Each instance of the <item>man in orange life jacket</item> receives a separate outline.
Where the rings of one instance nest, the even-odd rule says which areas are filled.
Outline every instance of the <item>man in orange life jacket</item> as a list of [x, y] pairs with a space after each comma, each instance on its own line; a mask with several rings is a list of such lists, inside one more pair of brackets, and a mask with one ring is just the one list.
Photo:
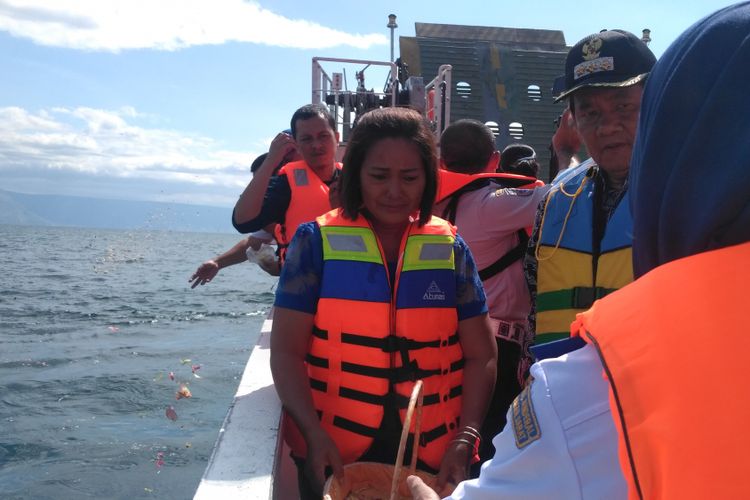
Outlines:
[[[461, 483], [451, 498], [652, 498], [665, 499], [750, 498], [750, 484], [746, 464], [750, 435], [745, 424], [750, 418], [750, 397], [745, 385], [747, 367], [731, 357], [749, 354], [747, 285], [750, 281], [750, 138], [750, 114], [736, 112], [750, 107], [747, 83], [750, 79], [750, 1], [722, 9], [693, 25], [670, 46], [655, 66], [646, 84], [629, 179], [633, 220], [633, 264], [636, 281], [600, 300], [570, 326], [574, 337], [538, 347], [541, 358], [556, 350], [569, 353], [532, 366], [533, 381], [512, 407], [528, 411], [494, 440], [499, 451], [476, 480]], [[437, 498], [420, 482], [410, 478], [417, 500]], [[619, 467], [615, 459], [594, 455], [615, 445], [619, 448]], [[565, 406], [571, 397], [579, 400], [576, 409]], [[707, 182], [706, 165], [716, 165]]]
[[[263, 246], [269, 244], [273, 241], [275, 224], [271, 224], [268, 228], [252, 232], [225, 252], [202, 263], [188, 281], [192, 283], [191, 288], [209, 283], [213, 280], [220, 270], [226, 267], [248, 261], [257, 263], [259, 267], [272, 276], [278, 276], [280, 271], [279, 259]], [[292, 161], [297, 161], [301, 159], [297, 150], [293, 149], [285, 155], [283, 161], [273, 170], [277, 171], [285, 164]], [[268, 153], [263, 153], [254, 160], [251, 165], [251, 173], [255, 173], [260, 167], [268, 156]]]
[[[282, 260], [287, 247], [299, 224], [313, 220], [331, 209], [329, 186], [337, 179], [340, 165], [334, 161], [339, 138], [334, 119], [323, 105], [305, 105], [294, 112], [291, 121], [291, 135], [282, 132], [273, 139], [266, 159], [257, 171], [235, 205], [232, 220], [234, 227], [241, 233], [255, 232], [271, 224], [277, 224], [275, 234]], [[296, 147], [303, 160], [288, 163], [274, 176], [274, 168]]]
[[[526, 230], [533, 222], [537, 206], [548, 190], [541, 182], [536, 183], [535, 178], [495, 172], [500, 158], [492, 131], [484, 124], [476, 120], [463, 119], [455, 122], [446, 128], [440, 139], [441, 165], [438, 201], [432, 213], [455, 224], [474, 256], [485, 289], [490, 318], [498, 349], [498, 364], [496, 385], [487, 415], [481, 430], [480, 461], [472, 469], [476, 476], [482, 463], [495, 453], [491, 440], [505, 426], [505, 415], [510, 404], [521, 390], [530, 362], [527, 348], [531, 341], [526, 320], [530, 309], [530, 298], [524, 277], [522, 263], [528, 240]], [[513, 189], [522, 186], [535, 189]]]

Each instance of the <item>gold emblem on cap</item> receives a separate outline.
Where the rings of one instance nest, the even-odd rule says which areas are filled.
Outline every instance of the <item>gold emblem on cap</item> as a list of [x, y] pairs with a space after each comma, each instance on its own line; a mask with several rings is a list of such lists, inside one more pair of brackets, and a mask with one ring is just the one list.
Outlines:
[[582, 48], [583, 60], [590, 60], [595, 59], [599, 57], [601, 48], [603, 43], [602, 39], [598, 37], [594, 37], [583, 45]]

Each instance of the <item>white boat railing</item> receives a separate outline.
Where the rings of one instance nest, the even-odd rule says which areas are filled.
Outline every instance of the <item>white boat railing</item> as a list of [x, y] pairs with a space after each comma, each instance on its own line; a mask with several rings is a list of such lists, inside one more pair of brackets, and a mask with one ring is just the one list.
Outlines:
[[268, 319], [264, 322], [258, 341], [249, 358], [235, 396], [224, 421], [205, 472], [194, 496], [195, 500], [269, 499], [274, 498], [282, 499], [295, 498], [297, 494], [296, 469], [290, 458], [279, 432], [281, 411], [281, 404], [274, 387], [270, 369], [270, 338], [272, 321]]
[[437, 76], [425, 85], [425, 90], [428, 94], [427, 111], [427, 115], [433, 125], [436, 137], [438, 141], [444, 129], [450, 124], [452, 72], [452, 66], [448, 64], [444, 64], [439, 67]]
[[[380, 103], [396, 107], [397, 101], [398, 81], [397, 77], [398, 73], [397, 65], [392, 62], [384, 61], [321, 57], [312, 57], [312, 86], [311, 103], [316, 104], [326, 104], [335, 118], [342, 144], [347, 142], [353, 126], [356, 121], [358, 114]], [[364, 84], [364, 71], [372, 66], [384, 68], [388, 70], [386, 85], [382, 92], [367, 90]], [[347, 89], [345, 73], [335, 73], [329, 75], [322, 63], [329, 65], [333, 63], [344, 65], [362, 67], [361, 71], [355, 71], [358, 83], [357, 87], [353, 90]]]

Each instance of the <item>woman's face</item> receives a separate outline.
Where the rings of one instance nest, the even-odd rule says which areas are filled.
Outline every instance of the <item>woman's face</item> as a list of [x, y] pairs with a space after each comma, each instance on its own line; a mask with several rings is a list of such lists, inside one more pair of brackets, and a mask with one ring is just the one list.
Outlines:
[[419, 208], [426, 182], [424, 169], [417, 145], [408, 139], [398, 138], [384, 138], [374, 143], [367, 152], [361, 169], [361, 184], [363, 204], [375, 222], [388, 225], [404, 224]]

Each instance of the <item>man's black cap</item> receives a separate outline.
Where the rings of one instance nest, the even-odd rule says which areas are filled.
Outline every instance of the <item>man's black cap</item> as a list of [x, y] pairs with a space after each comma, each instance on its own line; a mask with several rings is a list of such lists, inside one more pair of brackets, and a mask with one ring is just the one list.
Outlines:
[[556, 103], [579, 89], [586, 87], [625, 87], [633, 85], [643, 80], [656, 62], [656, 58], [643, 41], [633, 34], [622, 30], [609, 30], [587, 36], [572, 47], [566, 58], [565, 77], [565, 90], [554, 99]]

